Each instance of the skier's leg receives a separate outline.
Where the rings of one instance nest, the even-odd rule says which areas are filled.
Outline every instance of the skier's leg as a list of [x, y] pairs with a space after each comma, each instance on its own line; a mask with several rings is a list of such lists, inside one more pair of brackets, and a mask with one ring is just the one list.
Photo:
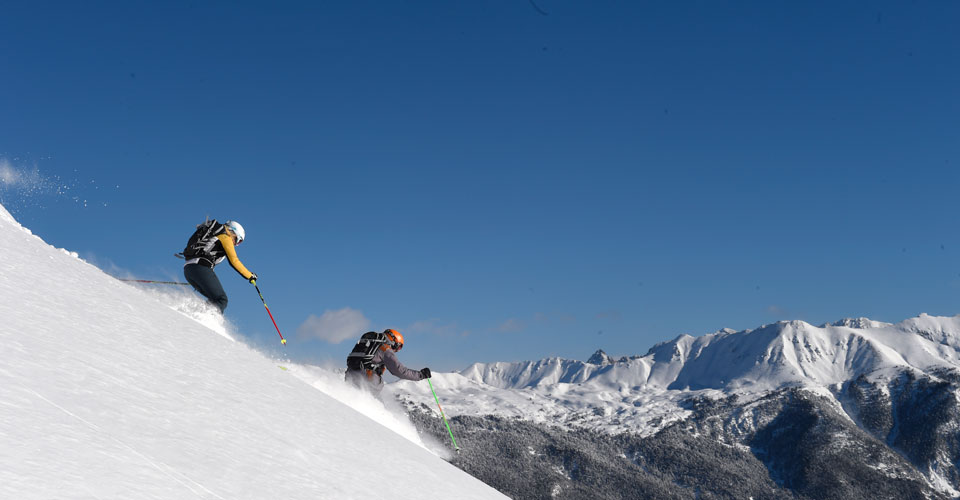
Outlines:
[[206, 296], [199, 281], [196, 279], [197, 273], [198, 274], [195, 270], [196, 267], [200, 267], [196, 264], [189, 264], [183, 267], [183, 272], [184, 276], [187, 281], [193, 288], [196, 291], [202, 295]]
[[218, 278], [212, 268], [198, 264], [191, 264], [184, 267], [184, 275], [188, 282], [212, 304], [216, 306], [222, 313], [225, 309], [228, 303], [228, 299]]

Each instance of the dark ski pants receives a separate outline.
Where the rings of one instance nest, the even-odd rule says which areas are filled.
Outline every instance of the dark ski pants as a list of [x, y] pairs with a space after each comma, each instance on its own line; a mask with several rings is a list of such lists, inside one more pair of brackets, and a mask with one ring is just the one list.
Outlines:
[[194, 289], [205, 297], [212, 304], [219, 308], [222, 314], [228, 304], [228, 299], [218, 278], [213, 269], [207, 266], [199, 264], [189, 264], [184, 267], [184, 275], [187, 281], [192, 285]]

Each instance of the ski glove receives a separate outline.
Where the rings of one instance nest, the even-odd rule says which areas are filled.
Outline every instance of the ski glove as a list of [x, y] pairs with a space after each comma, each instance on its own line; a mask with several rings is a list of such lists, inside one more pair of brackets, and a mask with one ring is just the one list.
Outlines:
[[248, 281], [249, 281], [250, 284], [256, 285], [257, 276], [255, 273], [251, 273], [251, 276]]
[[420, 372], [423, 377], [423, 379], [427, 379], [431, 378], [431, 370], [428, 368], [424, 368], [420, 370]]

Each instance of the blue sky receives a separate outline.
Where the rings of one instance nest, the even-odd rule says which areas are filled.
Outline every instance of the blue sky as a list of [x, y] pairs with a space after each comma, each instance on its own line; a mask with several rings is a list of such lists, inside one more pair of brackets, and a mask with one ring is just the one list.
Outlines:
[[239, 220], [249, 233], [238, 254], [259, 282], [288, 344], [283, 350], [254, 290], [225, 264], [217, 269], [231, 300], [226, 314], [249, 342], [299, 361], [341, 363], [352, 342], [330, 343], [352, 328], [399, 328], [409, 339], [401, 359], [411, 365], [457, 370], [472, 362], [565, 357], [583, 359], [599, 347], [616, 356], [638, 354], [681, 333], [703, 334], [725, 327], [744, 329], [779, 320], [799, 319], [818, 324], [858, 315], [893, 322], [924, 312], [943, 315], [960, 313], [960, 239], [957, 235], [960, 86], [958, 4], [954, 2], [736, 2], [516, 2], [290, 2], [270, 7], [259, 2], [49, 2], [6, 6], [0, 22], [0, 170], [2, 202], [22, 223], [52, 244], [72, 250], [108, 271], [148, 279], [182, 279], [175, 253], [204, 216]]

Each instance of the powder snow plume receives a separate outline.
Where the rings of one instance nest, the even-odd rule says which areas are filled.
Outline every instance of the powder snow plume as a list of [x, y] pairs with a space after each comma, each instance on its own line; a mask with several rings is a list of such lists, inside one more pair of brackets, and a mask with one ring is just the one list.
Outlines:
[[92, 179], [82, 181], [77, 178], [69, 179], [53, 174], [46, 174], [35, 164], [27, 165], [25, 161], [18, 159], [0, 158], [0, 202], [13, 214], [29, 208], [44, 208], [51, 203], [68, 202], [84, 208], [92, 206], [107, 206], [106, 195], [109, 190], [120, 189], [117, 185], [108, 187], [102, 186]]

